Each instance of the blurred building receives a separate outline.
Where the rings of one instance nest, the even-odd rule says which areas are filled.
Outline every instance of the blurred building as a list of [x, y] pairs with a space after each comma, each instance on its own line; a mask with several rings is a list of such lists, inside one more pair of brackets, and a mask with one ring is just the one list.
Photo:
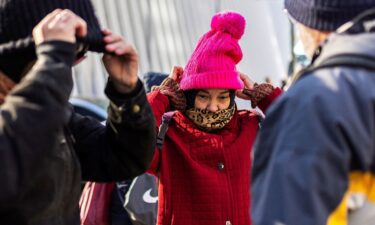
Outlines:
[[[188, 58], [194, 49], [196, 43], [201, 35], [209, 30], [211, 17], [215, 12], [223, 10], [233, 10], [242, 13], [247, 21], [246, 31], [240, 43], [245, 56], [239, 66], [241, 71], [251, 76], [255, 81], [262, 82], [267, 75], [275, 84], [279, 84], [287, 75], [289, 61], [291, 57], [290, 30], [289, 22], [283, 12], [283, 0], [93, 0], [99, 18], [103, 27], [107, 27], [115, 32], [123, 35], [127, 40], [135, 45], [139, 53], [141, 61], [140, 68], [140, 74], [150, 71], [169, 72], [173, 65], [179, 65], [184, 66]], [[103, 91], [107, 76], [100, 60], [100, 56], [88, 54], [88, 59], [75, 68], [75, 87], [73, 95], [94, 98], [104, 98]]]

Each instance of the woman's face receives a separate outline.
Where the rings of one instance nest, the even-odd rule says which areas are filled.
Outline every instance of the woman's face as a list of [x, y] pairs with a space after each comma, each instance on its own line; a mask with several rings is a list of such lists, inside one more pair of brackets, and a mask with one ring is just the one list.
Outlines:
[[205, 109], [211, 112], [214, 112], [225, 109], [228, 109], [230, 105], [230, 93], [228, 89], [205, 89], [198, 91], [198, 92], [195, 98], [195, 108], [200, 109]]

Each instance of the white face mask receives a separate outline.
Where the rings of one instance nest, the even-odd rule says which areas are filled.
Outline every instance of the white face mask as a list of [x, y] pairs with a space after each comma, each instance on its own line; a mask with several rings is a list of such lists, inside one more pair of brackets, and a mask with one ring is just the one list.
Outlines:
[[303, 50], [306, 56], [310, 61], [312, 57], [317, 46], [316, 47], [316, 42], [312, 35], [305, 29], [300, 25], [299, 24], [296, 26], [298, 35], [300, 39], [300, 42], [303, 48]]
[[297, 58], [297, 62], [302, 66], [304, 67], [310, 64], [312, 56], [309, 52], [310, 47], [312, 39], [307, 37], [309, 36], [303, 30], [302, 26], [290, 15], [286, 9], [284, 9], [284, 11], [291, 23], [296, 29], [297, 35], [299, 39], [297, 43], [293, 47], [293, 51]]
[[293, 52], [296, 57], [296, 62], [304, 68], [309, 65], [310, 65], [311, 61], [311, 59], [307, 54], [305, 50], [305, 48], [302, 42], [302, 41], [299, 40], [295, 45], [293, 49]]
[[305, 26], [299, 23], [298, 22], [296, 26], [302, 45], [307, 57], [311, 60], [313, 57], [318, 48], [325, 42], [331, 33], [332, 32], [325, 32], [313, 29]]

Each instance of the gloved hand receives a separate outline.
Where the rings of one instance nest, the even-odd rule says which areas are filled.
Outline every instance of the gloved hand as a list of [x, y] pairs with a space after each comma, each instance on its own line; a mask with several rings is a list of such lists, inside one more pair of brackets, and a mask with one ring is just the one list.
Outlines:
[[271, 94], [273, 92], [274, 88], [271, 84], [263, 83], [259, 85], [260, 84], [255, 83], [253, 86], [253, 88], [251, 89], [244, 88], [242, 92], [249, 97], [250, 101], [251, 101], [251, 105], [253, 108], [257, 107], [260, 102], [267, 96]]
[[186, 107], [186, 100], [185, 96], [183, 92], [179, 87], [179, 83], [178, 83], [181, 79], [181, 78], [183, 71], [182, 67], [180, 67], [174, 66], [170, 74], [160, 85], [161, 86], [153, 86], [150, 91], [159, 91], [164, 95], [168, 97], [170, 104], [172, 110], [177, 110], [184, 111]]
[[239, 98], [246, 100], [250, 100], [251, 101], [251, 105], [253, 108], [257, 107], [260, 102], [267, 96], [271, 94], [275, 88], [271, 85], [266, 83], [260, 84], [260, 85], [251, 80], [249, 76], [243, 73], [239, 72], [240, 76], [240, 78], [243, 82], [245, 86], [243, 90], [238, 90], [235, 95]]

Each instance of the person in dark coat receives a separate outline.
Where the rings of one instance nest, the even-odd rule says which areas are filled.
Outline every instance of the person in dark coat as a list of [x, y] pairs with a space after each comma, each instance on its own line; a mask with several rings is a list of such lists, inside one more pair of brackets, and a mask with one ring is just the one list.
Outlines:
[[[135, 178], [116, 183], [114, 190], [111, 195], [111, 199], [109, 207], [110, 223], [113, 225], [155, 225], [157, 217], [157, 178], [151, 174], [145, 173]], [[143, 81], [144, 79], [146, 94], [151, 91], [152, 87], [160, 85], [168, 76], [168, 73], [154, 72], [148, 72], [143, 75]]]
[[375, 71], [373, 66], [375, 62], [375, 35], [374, 30], [375, 0], [285, 0], [285, 8], [300, 32], [305, 49], [312, 62], [308, 68], [297, 76], [289, 90], [270, 107], [255, 145], [254, 162], [252, 180], [252, 217], [254, 225], [321, 225], [325, 224], [360, 225], [374, 225], [375, 216]]
[[[80, 187], [81, 181], [111, 182], [129, 179], [145, 172], [153, 156], [155, 140], [155, 123], [151, 108], [147, 101], [143, 85], [137, 76], [138, 70], [138, 56], [136, 50], [120, 36], [113, 34], [110, 30], [101, 30], [95, 15], [91, 0], [0, 0], [0, 161], [0, 179], [2, 183], [0, 190], [0, 223], [18, 225], [53, 225], [80, 224], [78, 204], [81, 192]], [[109, 75], [105, 92], [110, 100], [106, 125], [75, 113], [68, 101], [73, 86], [72, 67], [84, 54], [87, 49], [99, 52], [104, 52], [103, 61]]]

